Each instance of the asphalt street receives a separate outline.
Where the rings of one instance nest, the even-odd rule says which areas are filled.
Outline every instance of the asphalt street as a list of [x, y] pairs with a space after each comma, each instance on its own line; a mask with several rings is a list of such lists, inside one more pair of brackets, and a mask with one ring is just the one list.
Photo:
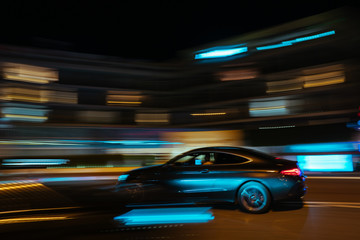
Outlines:
[[116, 175], [109, 174], [104, 176], [99, 174], [95, 177], [88, 174], [76, 178], [68, 176], [60, 178], [24, 179], [18, 178], [0, 182], [0, 227], [1, 239], [56, 239], [200, 239], [335, 239], [358, 238], [358, 232], [360, 228], [360, 177], [311, 177], [307, 178], [308, 192], [303, 202], [287, 202], [275, 205], [271, 211], [265, 214], [255, 215], [242, 212], [235, 206], [220, 205], [211, 207], [209, 211], [213, 218], [203, 223], [176, 223], [148, 224], [129, 226], [114, 220], [115, 216], [120, 216], [132, 210], [127, 208], [120, 207], [118, 203], [119, 199], [113, 191], [113, 187], [116, 181]]

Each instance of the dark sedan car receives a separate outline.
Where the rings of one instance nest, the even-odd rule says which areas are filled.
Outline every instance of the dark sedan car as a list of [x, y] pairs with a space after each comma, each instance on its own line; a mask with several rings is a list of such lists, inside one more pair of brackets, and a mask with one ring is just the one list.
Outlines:
[[306, 192], [305, 177], [295, 161], [291, 161], [274, 157], [264, 153], [245, 148], [229, 147], [206, 147], [192, 150], [177, 156], [164, 164], [136, 169], [119, 176], [117, 191], [128, 197], [127, 202], [133, 204], [177, 204], [214, 203], [225, 202], [239, 204], [244, 211], [255, 213], [262, 213], [269, 210], [273, 202], [282, 200], [302, 198]]

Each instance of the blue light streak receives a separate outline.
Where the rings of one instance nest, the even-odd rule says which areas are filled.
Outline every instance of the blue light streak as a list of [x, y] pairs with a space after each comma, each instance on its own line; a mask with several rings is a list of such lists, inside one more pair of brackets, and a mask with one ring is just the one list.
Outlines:
[[231, 56], [247, 52], [248, 50], [248, 48], [243, 46], [241, 47], [234, 47], [228, 46], [227, 48], [223, 47], [218, 47], [207, 49], [200, 51], [195, 54], [195, 59], [200, 59], [219, 58], [227, 57]]
[[328, 143], [320, 143], [306, 144], [302, 144], [290, 145], [285, 147], [284, 151], [290, 153], [300, 153], [323, 152], [339, 152], [352, 151], [356, 151], [357, 149], [358, 142], [330, 142]]
[[284, 41], [278, 44], [269, 45], [265, 46], [257, 47], [256, 49], [260, 51], [263, 50], [267, 50], [284, 47], [288, 46], [292, 46], [294, 44], [301, 42], [313, 40], [324, 37], [332, 35], [336, 34], [335, 33], [335, 31], [333, 30], [331, 31], [330, 31], [318, 34], [298, 38], [286, 41]]
[[124, 175], [121, 175], [118, 177], [118, 181], [124, 181], [128, 178], [129, 174], [122, 174]]
[[190, 223], [205, 223], [209, 221], [214, 219], [214, 217], [210, 211], [211, 207], [187, 207], [185, 208], [163, 208], [141, 209], [135, 209], [128, 212], [119, 216], [114, 217], [114, 220], [121, 222], [128, 226], [144, 225], [165, 224]]
[[289, 42], [290, 43], [286, 43], [282, 42], [282, 43], [271, 45], [269, 45], [255, 48], [258, 50], [266, 50], [278, 48], [289, 46], [290, 46], [293, 44]]
[[335, 31], [333, 30], [331, 31], [330, 31], [314, 35], [298, 38], [294, 39], [296, 40], [285, 41], [282, 43], [288, 43], [288, 42], [293, 44], [294, 43], [302, 42], [316, 39], [332, 35], [336, 34], [335, 33]]
[[184, 143], [176, 142], [172, 142], [156, 140], [110, 140], [106, 141], [97, 141], [99, 142], [112, 144], [116, 144], [133, 145], [151, 145], [164, 144], [171, 145], [182, 144]]
[[304, 171], [308, 171], [331, 172], [352, 172], [353, 168], [352, 155], [305, 155], [303, 156], [297, 156], [297, 159], [299, 163], [299, 167]]
[[249, 113], [251, 117], [273, 116], [280, 115], [286, 115], [290, 113], [286, 106], [288, 105], [286, 100], [269, 100], [267, 101], [254, 101], [249, 103]]
[[71, 160], [65, 159], [4, 159], [2, 165], [5, 166], [26, 166], [45, 165], [43, 166], [58, 165], [66, 164]]
[[250, 110], [250, 116], [255, 117], [273, 116], [281, 115], [285, 115], [289, 114], [289, 110], [285, 107], [281, 107], [281, 108], [272, 109], [256, 110]]
[[109, 180], [113, 180], [117, 178], [114, 176], [90, 176], [88, 177], [56, 177], [42, 178], [38, 179], [38, 181], [43, 183], [54, 182], [71, 182], [86, 181], [90, 181]]

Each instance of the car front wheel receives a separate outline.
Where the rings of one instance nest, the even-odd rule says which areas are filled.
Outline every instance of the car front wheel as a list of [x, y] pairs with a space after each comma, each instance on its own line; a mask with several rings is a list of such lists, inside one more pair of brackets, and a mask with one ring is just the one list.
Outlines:
[[251, 213], [263, 213], [267, 212], [270, 208], [271, 201], [271, 197], [269, 191], [262, 184], [255, 182], [249, 182], [245, 184], [239, 189], [238, 196], [238, 202], [241, 208], [245, 211]]

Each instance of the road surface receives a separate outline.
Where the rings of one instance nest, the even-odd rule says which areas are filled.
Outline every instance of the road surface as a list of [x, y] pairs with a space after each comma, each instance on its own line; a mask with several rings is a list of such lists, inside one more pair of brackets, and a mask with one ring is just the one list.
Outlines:
[[269, 213], [257, 215], [244, 213], [233, 206], [213, 206], [207, 211], [214, 217], [203, 223], [194, 223], [174, 222], [159, 224], [126, 225], [122, 222], [115, 221], [113, 217], [122, 216], [133, 209], [123, 208], [119, 206], [116, 194], [112, 190], [118, 176], [111, 173], [94, 175], [87, 173], [80, 176], [61, 176], [19, 177], [8, 179], [3, 178], [0, 184], [0, 227], [1, 239], [129, 239], [258, 239], [355, 239], [359, 238], [360, 224], [360, 177], [308, 177], [307, 182], [309, 189], [303, 203], [288, 202], [276, 205]]

